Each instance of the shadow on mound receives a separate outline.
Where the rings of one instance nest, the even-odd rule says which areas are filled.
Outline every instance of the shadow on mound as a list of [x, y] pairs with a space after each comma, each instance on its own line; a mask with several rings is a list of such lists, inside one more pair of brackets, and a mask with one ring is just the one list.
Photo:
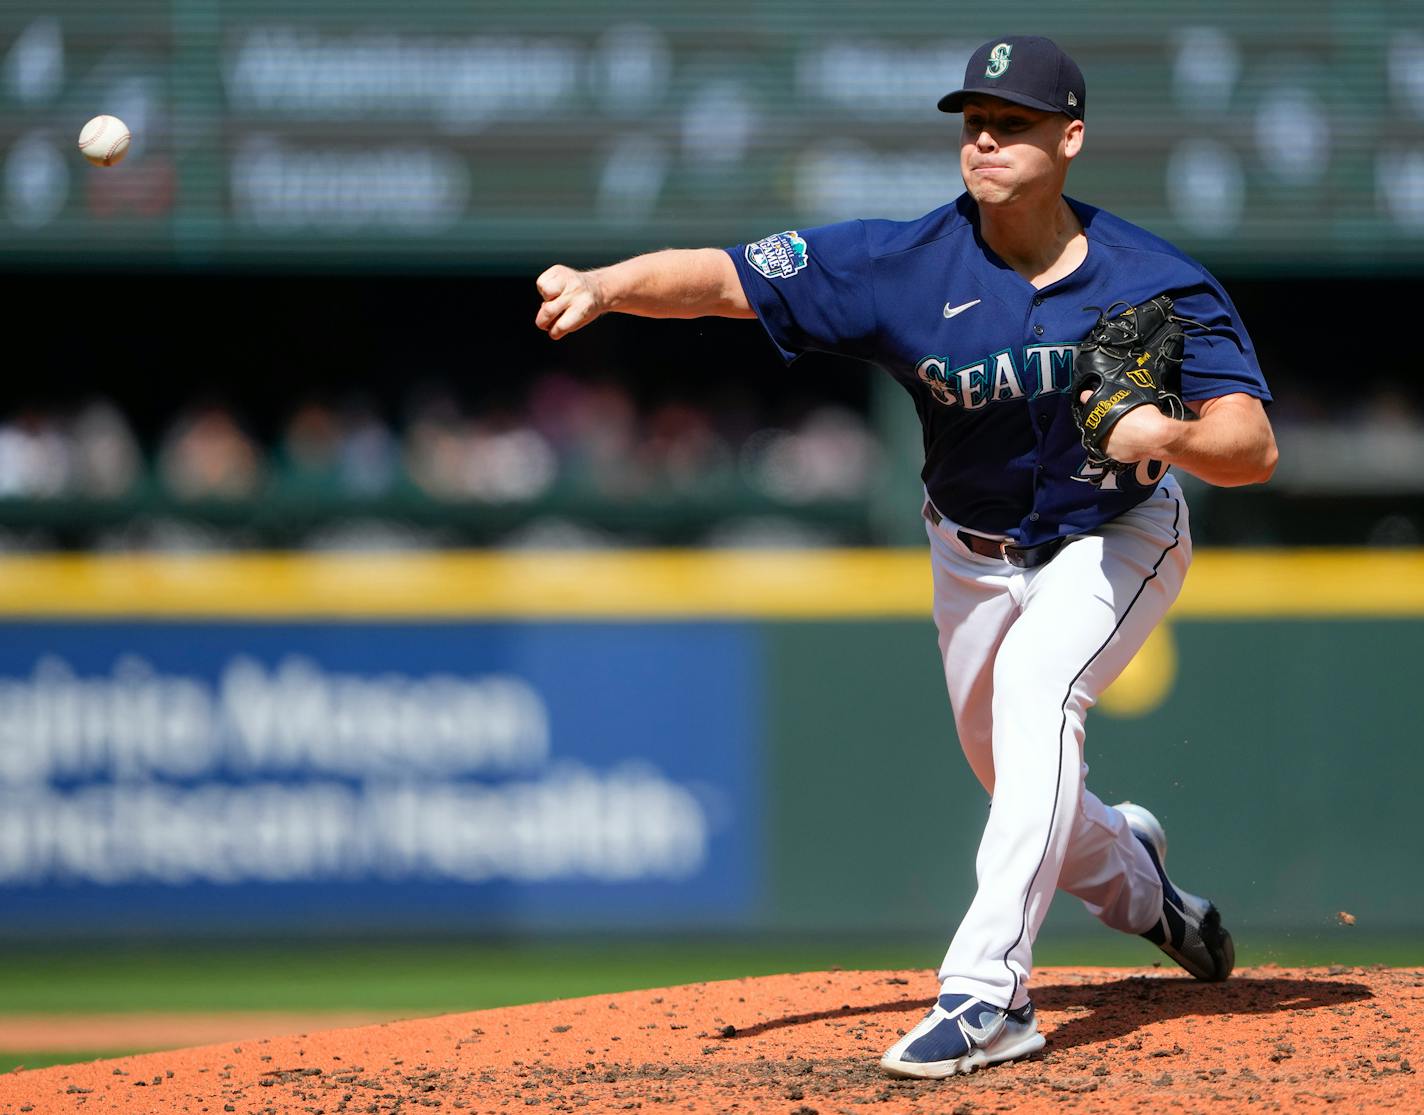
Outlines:
[[736, 1039], [752, 1037], [774, 1030], [821, 1021], [848, 1018], [856, 1016], [903, 1012], [928, 1009], [928, 1001], [922, 996], [911, 999], [902, 998], [893, 1001], [868, 1005], [847, 1005], [834, 1009], [784, 1016], [743, 1028], [737, 1028], [731, 1033], [724, 1032], [719, 1036]]
[[[1033, 1001], [1039, 1012], [1087, 1012], [1056, 1027], [1050, 1035], [1054, 1049], [1060, 1050], [1122, 1037], [1147, 1024], [1185, 1017], [1308, 1011], [1373, 998], [1373, 993], [1363, 984], [1311, 978], [1238, 977], [1216, 985], [1186, 979], [1133, 976], [1098, 984], [1051, 984], [1033, 989]], [[871, 1004], [846, 1004], [838, 1008], [787, 1015], [718, 1034], [725, 1039], [745, 1039], [790, 1027], [862, 1016], [924, 1011], [930, 1003], [925, 997], [903, 998]]]
[[1049, 1037], [1055, 1051], [1124, 1037], [1144, 1025], [1183, 1017], [1310, 1011], [1373, 998], [1372, 990], [1360, 983], [1304, 978], [1243, 977], [1210, 984], [1191, 980], [1148, 977], [1129, 977], [1098, 984], [1051, 984], [1033, 989], [1033, 1001], [1039, 1011], [1090, 1011], [1074, 1017], [1054, 1029]]

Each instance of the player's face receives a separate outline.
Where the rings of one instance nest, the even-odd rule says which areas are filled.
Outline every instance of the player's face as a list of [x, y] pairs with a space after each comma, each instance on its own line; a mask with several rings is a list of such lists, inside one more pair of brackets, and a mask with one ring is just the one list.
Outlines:
[[1083, 125], [1063, 114], [1045, 112], [988, 96], [968, 98], [964, 103], [961, 145], [961, 171], [969, 192], [980, 205], [1002, 205], [1029, 198], [1060, 195], [1069, 163], [1081, 148]]

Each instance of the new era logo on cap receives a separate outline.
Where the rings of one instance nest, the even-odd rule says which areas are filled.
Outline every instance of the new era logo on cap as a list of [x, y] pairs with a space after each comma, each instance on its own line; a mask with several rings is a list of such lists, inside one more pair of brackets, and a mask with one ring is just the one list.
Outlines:
[[946, 112], [961, 112], [966, 96], [980, 93], [1045, 111], [1063, 113], [1075, 119], [1083, 119], [1085, 104], [1085, 84], [1081, 71], [1075, 62], [1051, 40], [1040, 36], [1008, 36], [982, 44], [973, 52], [966, 67], [962, 88], [939, 100], [939, 108]]

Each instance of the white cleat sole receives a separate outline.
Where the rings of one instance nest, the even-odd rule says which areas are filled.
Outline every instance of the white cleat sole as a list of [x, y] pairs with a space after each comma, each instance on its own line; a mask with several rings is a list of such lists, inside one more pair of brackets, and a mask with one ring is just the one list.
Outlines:
[[1027, 1056], [1042, 1049], [1047, 1040], [1035, 1030], [1022, 1035], [1013, 1041], [993, 1050], [977, 1049], [958, 1059], [924, 1063], [904, 1061], [887, 1056], [881, 1059], [880, 1066], [886, 1073], [898, 1077], [929, 1079], [942, 1079], [958, 1074], [967, 1074], [981, 1068]]

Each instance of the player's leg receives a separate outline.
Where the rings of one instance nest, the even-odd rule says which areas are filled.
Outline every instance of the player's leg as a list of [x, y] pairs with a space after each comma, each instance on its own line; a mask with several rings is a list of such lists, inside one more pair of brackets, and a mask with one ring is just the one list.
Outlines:
[[934, 582], [934, 616], [946, 683], [961, 748], [975, 776], [991, 795], [994, 788], [992, 735], [993, 664], [1001, 642], [1018, 613], [1018, 603], [1010, 590], [1018, 572], [1000, 561], [972, 553], [957, 539], [956, 528], [947, 522], [940, 527], [927, 523]]
[[[1160, 915], [1162, 889], [1158, 872], [1121, 813], [1103, 803], [1085, 786], [1080, 794], [1078, 810], [1059, 878], [1059, 888], [1081, 899], [1092, 914], [1111, 928], [1130, 933], [1140, 933]], [[1141, 511], [1105, 528], [1101, 537], [1106, 561], [1112, 559], [1120, 538], [1137, 530], [1143, 515], [1166, 516], [1165, 497], [1176, 494], [1174, 478]], [[1184, 501], [1175, 528], [1182, 540], [1177, 548], [1189, 562], [1191, 549], [1188, 515]], [[1116, 678], [1116, 674], [1097, 685], [1094, 697]], [[1085, 762], [1080, 769], [1084, 777], [1089, 770]], [[1127, 665], [1123, 660], [1118, 672]]]
[[1078, 810], [1059, 878], [1058, 888], [1082, 900], [1088, 911], [1112, 929], [1135, 934], [1143, 932], [1160, 914], [1162, 892], [1160, 879], [1148, 855], [1120, 812], [1106, 805], [1085, 787], [1081, 792]]
[[[1075, 841], [1092, 835], [1093, 806], [1084, 814], [1081, 749], [1086, 711], [1133, 657], [1179, 593], [1191, 556], [1186, 510], [1175, 482], [1168, 482], [1148, 501], [1120, 517], [1099, 533], [1071, 542], [1051, 563], [1023, 575], [1022, 611], [999, 646], [993, 674], [993, 805], [976, 861], [979, 890], [941, 965], [942, 989], [1016, 1009], [1026, 1005], [1032, 946]], [[1130, 921], [1147, 900], [1135, 855], [1114, 831], [1113, 845], [1122, 855], [1122, 878], [1096, 882], [1103, 908]]]
[[[1033, 940], [1056, 885], [1082, 799], [1081, 718], [1100, 690], [1127, 663], [1175, 596], [1187, 563], [1183, 554], [1162, 573], [1163, 554], [1184, 543], [1184, 533], [1174, 533], [1149, 510], [1146, 522], [1128, 533], [1125, 558], [1085, 552], [1079, 558], [1099, 571], [1082, 573], [1076, 595], [1098, 602], [1089, 615], [1051, 623], [1053, 592], [1039, 592], [1031, 623], [1027, 613], [1040, 570], [1024, 573], [992, 561], [977, 561], [955, 542], [952, 524], [934, 532], [936, 611], [949, 686], [966, 755], [994, 800], [977, 861], [979, 889], [941, 967], [941, 993], [929, 1015], [888, 1050], [880, 1065], [894, 1075], [940, 1076], [1031, 1053], [1043, 1045], [1026, 989]], [[1143, 573], [1136, 559], [1145, 554], [1144, 537], [1152, 541], [1151, 559], [1160, 568]], [[1143, 603], [1143, 586], [1162, 575], [1166, 589], [1154, 588]], [[1065, 548], [1053, 565], [1092, 540], [1085, 539]], [[1046, 704], [1044, 693], [1064, 693]], [[1128, 574], [1137, 574], [1128, 593]]]
[[[973, 554], [958, 537], [958, 526], [946, 521], [928, 526], [934, 577], [934, 612], [945, 675], [961, 746], [974, 774], [992, 795], [995, 783], [992, 720], [994, 662], [1003, 639], [1020, 612], [1016, 591], [1022, 587], [1022, 574], [1000, 560]], [[886, 1051], [880, 1066], [893, 1075], [937, 1078], [1032, 1053], [1044, 1044], [1031, 1008], [1007, 1013], [992, 1001], [940, 995], [927, 1016]]]
[[[1081, 898], [1088, 910], [1113, 929], [1146, 937], [1198, 979], [1215, 981], [1228, 978], [1234, 966], [1234, 945], [1211, 901], [1180, 889], [1169, 880], [1165, 872], [1166, 839], [1158, 819], [1141, 806], [1108, 807], [1085, 788], [1081, 796], [1079, 812], [1059, 878], [1059, 888]], [[1111, 525], [1104, 533], [1109, 553], [1119, 528]]]

